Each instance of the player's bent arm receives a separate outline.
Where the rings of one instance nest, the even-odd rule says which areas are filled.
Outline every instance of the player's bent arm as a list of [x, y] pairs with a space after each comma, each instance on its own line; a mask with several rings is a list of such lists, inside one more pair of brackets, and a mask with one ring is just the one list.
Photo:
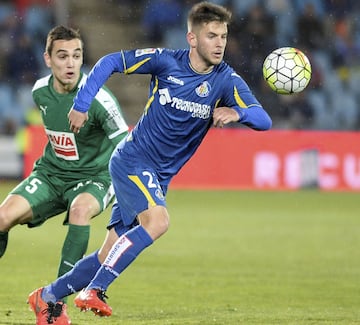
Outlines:
[[228, 107], [219, 107], [215, 108], [213, 115], [213, 125], [216, 127], [221, 127], [232, 122], [239, 122], [250, 127], [255, 130], [267, 130], [271, 128], [272, 122], [270, 117], [261, 107], [255, 105], [245, 109], [236, 106], [232, 108]]
[[73, 109], [79, 112], [87, 112], [94, 98], [100, 89], [106, 82], [114, 72], [123, 72], [123, 66], [121, 52], [115, 52], [107, 55], [101, 58], [95, 65], [90, 72], [86, 81], [82, 86], [78, 92], [74, 100], [74, 104]]
[[218, 107], [214, 109], [213, 116], [213, 125], [216, 127], [222, 127], [227, 124], [234, 122], [238, 122], [240, 118], [239, 113], [235, 110], [229, 107]]
[[246, 83], [239, 75], [233, 72], [230, 77], [231, 83], [225, 83], [226, 87], [224, 92], [227, 94], [227, 99], [226, 103], [231, 107], [239, 114], [240, 118], [238, 122], [247, 126], [255, 130], [262, 131], [269, 130], [272, 126], [272, 121], [270, 117], [259, 102], [255, 97]]
[[251, 105], [246, 108], [235, 107], [234, 109], [237, 111], [240, 117], [239, 122], [255, 130], [260, 131], [264, 131], [269, 130], [272, 126], [272, 120], [268, 114], [261, 106], [257, 105]]

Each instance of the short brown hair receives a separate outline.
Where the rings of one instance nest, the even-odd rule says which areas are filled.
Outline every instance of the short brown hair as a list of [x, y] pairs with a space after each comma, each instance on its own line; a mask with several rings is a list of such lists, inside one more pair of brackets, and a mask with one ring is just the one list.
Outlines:
[[188, 17], [188, 31], [192, 30], [194, 27], [199, 26], [203, 24], [215, 21], [229, 24], [231, 20], [232, 14], [229, 10], [222, 6], [218, 5], [205, 1], [203, 1], [194, 5], [190, 11]]
[[47, 39], [45, 51], [50, 55], [51, 55], [52, 50], [54, 41], [59, 40], [66, 40], [79, 39], [83, 46], [83, 43], [79, 31], [72, 28], [66, 27], [62, 25], [60, 25], [51, 29], [48, 34]]

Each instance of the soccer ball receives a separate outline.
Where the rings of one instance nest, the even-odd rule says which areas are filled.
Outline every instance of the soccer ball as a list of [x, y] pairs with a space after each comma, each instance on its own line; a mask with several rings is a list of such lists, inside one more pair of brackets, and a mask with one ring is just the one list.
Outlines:
[[311, 78], [311, 65], [309, 60], [303, 52], [298, 49], [291, 47], [284, 47], [273, 50], [265, 59], [263, 65], [263, 74], [264, 78], [270, 87], [277, 93], [287, 95], [303, 91], [307, 86]]

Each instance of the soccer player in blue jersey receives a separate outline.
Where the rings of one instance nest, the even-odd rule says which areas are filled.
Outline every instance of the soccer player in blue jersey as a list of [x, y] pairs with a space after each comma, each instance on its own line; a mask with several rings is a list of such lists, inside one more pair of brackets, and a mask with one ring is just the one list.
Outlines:
[[130, 134], [118, 145], [113, 154], [109, 165], [117, 200], [113, 207], [105, 241], [99, 250], [79, 261], [72, 270], [46, 287], [35, 290], [29, 297], [36, 297], [43, 303], [55, 303], [64, 297], [84, 289], [75, 297], [75, 304], [82, 310], [91, 310], [98, 316], [110, 316], [113, 310], [105, 302], [105, 293], [110, 284], [130, 265], [142, 251], [165, 233], [169, 226], [169, 216], [166, 206], [166, 195], [168, 186], [172, 178], [192, 156], [202, 141], [211, 126], [222, 127], [232, 122], [241, 123], [255, 130], [268, 130], [272, 125], [271, 119], [254, 96], [243, 79], [229, 66], [223, 60], [231, 14], [226, 8], [207, 2], [200, 2], [192, 7], [188, 17], [188, 27], [187, 40], [191, 49], [181, 50], [155, 49], [142, 49], [116, 52], [102, 57], [91, 71], [87, 80], [75, 99], [73, 108], [68, 115], [70, 126], [74, 133], [80, 133], [88, 118], [88, 109], [97, 91], [114, 72], [129, 74], [135, 73], [151, 75], [149, 98], [141, 118]]

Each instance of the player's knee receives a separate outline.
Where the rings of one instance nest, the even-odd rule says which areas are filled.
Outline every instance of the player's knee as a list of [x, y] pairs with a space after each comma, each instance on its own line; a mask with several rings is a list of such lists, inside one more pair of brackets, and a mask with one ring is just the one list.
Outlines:
[[18, 224], [24, 224], [28, 222], [32, 219], [32, 210], [27, 200], [22, 197], [18, 195], [9, 195], [5, 200], [0, 206], [0, 231], [8, 231], [14, 226]]
[[11, 211], [5, 206], [0, 206], [0, 231], [8, 231], [12, 226], [16, 224], [15, 220], [11, 216]]
[[155, 214], [153, 210], [151, 214], [139, 216], [140, 222], [141, 224], [144, 228], [149, 234], [152, 238], [154, 240], [158, 238], [165, 233], [168, 229], [170, 225], [170, 219], [166, 209], [162, 208], [162, 211], [156, 211], [159, 212]]
[[164, 234], [168, 230], [169, 226], [169, 217], [166, 215], [162, 215], [164, 216], [160, 216], [154, 220], [153, 228], [154, 228], [156, 233], [155, 238], [159, 237]]
[[164, 216], [162, 220], [160, 222], [159, 228], [162, 232], [162, 234], [166, 232], [169, 228], [170, 224], [170, 220], [168, 215]]
[[91, 219], [91, 218], [95, 216], [95, 213], [91, 207], [92, 206], [86, 205], [75, 205], [70, 208], [69, 215], [69, 223], [77, 225], [88, 225]]
[[77, 225], [87, 225], [91, 222], [89, 221], [100, 212], [100, 207], [99, 203], [91, 194], [87, 193], [82, 193], [75, 198], [72, 203], [69, 210], [69, 223]]

